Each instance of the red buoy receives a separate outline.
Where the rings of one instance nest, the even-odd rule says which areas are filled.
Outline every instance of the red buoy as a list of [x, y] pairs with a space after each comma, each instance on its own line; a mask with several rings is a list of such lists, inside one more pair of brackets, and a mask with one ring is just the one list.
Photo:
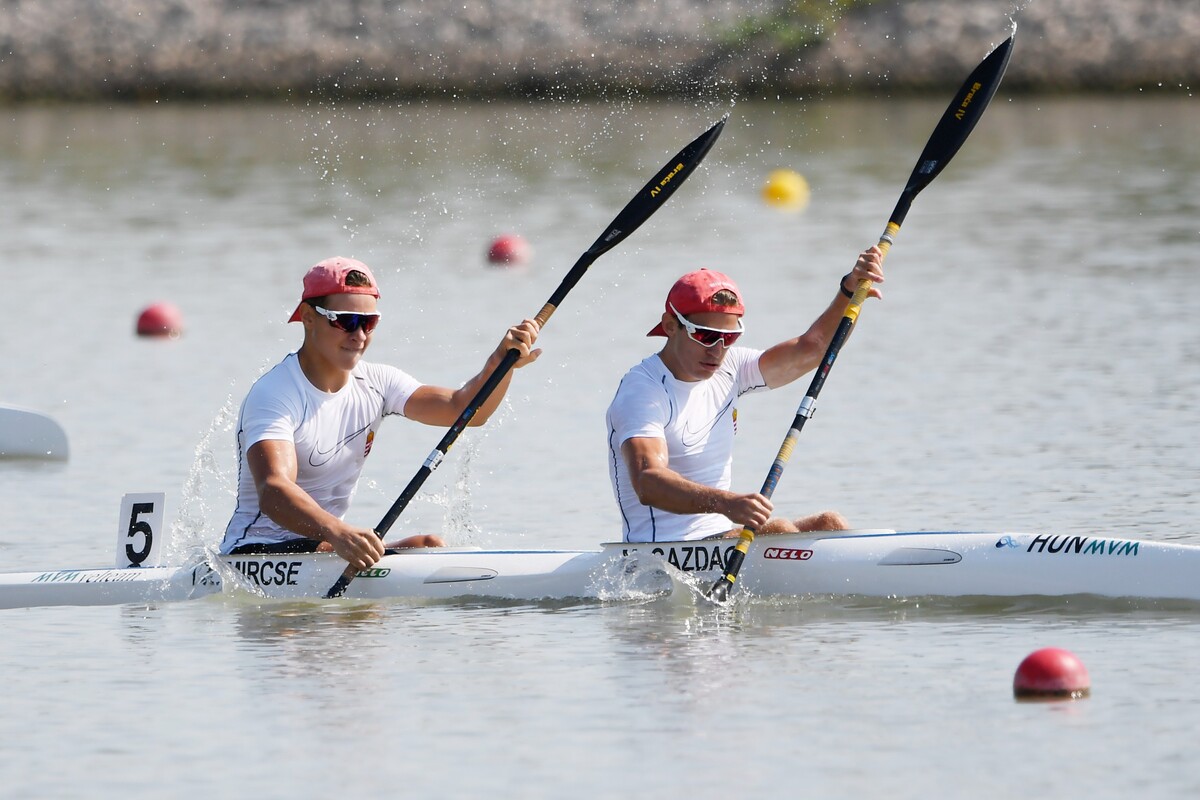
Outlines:
[[1019, 699], [1081, 699], [1090, 695], [1090, 678], [1085, 667], [1077, 657], [1067, 650], [1052, 647], [1038, 650], [1027, 656], [1018, 667], [1014, 677], [1013, 686], [1014, 695]]
[[520, 235], [506, 234], [498, 237], [492, 241], [487, 254], [488, 261], [493, 264], [504, 265], [517, 265], [527, 263], [532, 253], [529, 245]]
[[139, 336], [169, 337], [175, 338], [181, 335], [183, 327], [182, 315], [178, 308], [171, 303], [159, 302], [151, 305], [142, 311], [137, 321], [136, 332]]

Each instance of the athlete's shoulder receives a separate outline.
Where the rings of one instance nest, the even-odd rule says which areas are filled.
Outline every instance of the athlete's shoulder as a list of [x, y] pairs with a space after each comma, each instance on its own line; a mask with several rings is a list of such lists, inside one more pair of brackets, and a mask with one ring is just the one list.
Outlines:
[[631, 380], [638, 383], [647, 383], [655, 385], [661, 385], [663, 379], [668, 373], [667, 367], [657, 353], [643, 359], [628, 370], [622, 381]]
[[386, 364], [360, 361], [352, 373], [355, 383], [359, 390], [371, 396], [382, 398], [384, 403], [383, 410], [385, 414], [402, 414], [408, 400], [423, 384], [402, 369]]
[[376, 385], [382, 385], [399, 381], [404, 382], [415, 380], [411, 375], [400, 368], [389, 364], [360, 360], [352, 370], [352, 374], [356, 379], [366, 381]]
[[246, 397], [259, 399], [293, 392], [300, 387], [300, 381], [304, 376], [300, 369], [297, 354], [293, 352], [264, 372], [255, 380]]
[[629, 369], [621, 379], [614, 394], [614, 400], [633, 395], [642, 395], [648, 391], [655, 392], [662, 392], [667, 371], [660, 358], [656, 355], [645, 359]]
[[736, 368], [749, 363], [757, 363], [764, 351], [754, 348], [735, 345], [729, 349], [726, 359], [726, 363], [729, 363]]
[[243, 401], [240, 412], [240, 424], [245, 427], [276, 419], [287, 419], [298, 420], [304, 418], [307, 399], [304, 376], [299, 367], [296, 354], [292, 353], [261, 375], [250, 388]]
[[734, 379], [738, 395], [766, 390], [768, 387], [761, 373], [760, 359], [764, 351], [752, 348], [734, 346], [728, 353], [724, 364], [729, 370]]

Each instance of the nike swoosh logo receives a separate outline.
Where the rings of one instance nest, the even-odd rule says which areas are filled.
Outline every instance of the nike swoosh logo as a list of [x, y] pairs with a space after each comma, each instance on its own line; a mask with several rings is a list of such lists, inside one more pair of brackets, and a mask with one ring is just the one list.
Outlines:
[[685, 447], [691, 447], [699, 443], [715, 426], [731, 406], [732, 400], [722, 408], [714, 418], [697, 430], [693, 430], [685, 423], [681, 436], [681, 441]]
[[345, 448], [355, 439], [360, 436], [370, 428], [367, 426], [351, 434], [337, 443], [330, 450], [321, 450], [319, 446], [315, 446], [309, 457], [309, 464], [314, 467], [319, 467], [329, 462], [337, 453]]

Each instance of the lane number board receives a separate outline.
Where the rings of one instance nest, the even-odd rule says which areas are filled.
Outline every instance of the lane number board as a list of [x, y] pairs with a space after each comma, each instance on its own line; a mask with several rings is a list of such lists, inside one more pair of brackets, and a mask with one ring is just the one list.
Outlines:
[[165, 492], [152, 493], [129, 493], [123, 496], [120, 509], [116, 554], [116, 568], [159, 566], [165, 499]]

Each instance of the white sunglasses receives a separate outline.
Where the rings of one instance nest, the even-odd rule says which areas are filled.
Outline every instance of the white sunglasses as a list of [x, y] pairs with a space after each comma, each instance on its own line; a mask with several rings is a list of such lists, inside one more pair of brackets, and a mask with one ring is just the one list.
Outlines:
[[739, 316], [737, 329], [731, 330], [714, 328], [698, 325], [685, 318], [672, 304], [667, 304], [687, 333], [688, 337], [705, 348], [714, 347], [719, 341], [725, 349], [729, 347], [744, 333], [744, 324]]
[[331, 325], [347, 333], [354, 333], [360, 326], [366, 334], [370, 334], [378, 324], [380, 319], [380, 313], [369, 313], [346, 311], [331, 311], [316, 305], [312, 305], [315, 311], [325, 317]]

